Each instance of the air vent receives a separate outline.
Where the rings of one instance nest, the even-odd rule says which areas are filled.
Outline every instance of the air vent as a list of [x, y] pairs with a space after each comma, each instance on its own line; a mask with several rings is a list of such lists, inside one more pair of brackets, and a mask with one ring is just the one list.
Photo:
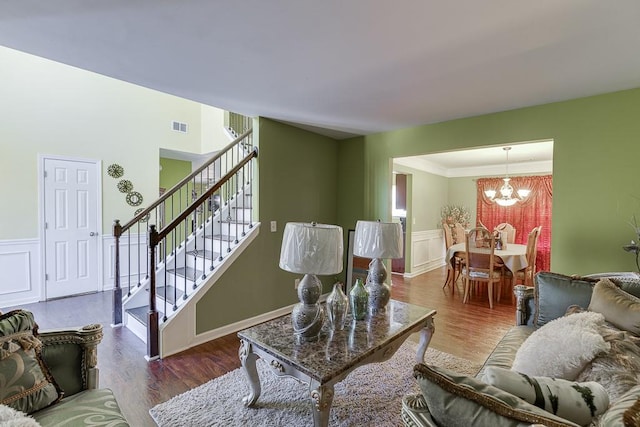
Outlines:
[[172, 124], [172, 130], [183, 133], [187, 133], [187, 131], [188, 127], [186, 123], [176, 122], [178, 121], [173, 121]]

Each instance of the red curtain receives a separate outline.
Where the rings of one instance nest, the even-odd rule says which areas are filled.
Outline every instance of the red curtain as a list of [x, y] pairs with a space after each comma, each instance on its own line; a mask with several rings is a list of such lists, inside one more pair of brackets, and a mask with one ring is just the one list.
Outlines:
[[536, 271], [548, 271], [550, 266], [551, 222], [552, 200], [552, 175], [534, 176], [512, 177], [510, 182], [514, 189], [530, 189], [531, 193], [523, 202], [519, 202], [512, 206], [504, 207], [497, 204], [486, 197], [484, 190], [494, 190], [498, 192], [504, 182], [502, 178], [481, 178], [477, 180], [477, 220], [482, 222], [487, 228], [492, 229], [499, 224], [505, 222], [512, 224], [516, 229], [515, 243], [526, 244], [529, 232], [536, 226], [542, 226], [538, 242], [536, 264]]

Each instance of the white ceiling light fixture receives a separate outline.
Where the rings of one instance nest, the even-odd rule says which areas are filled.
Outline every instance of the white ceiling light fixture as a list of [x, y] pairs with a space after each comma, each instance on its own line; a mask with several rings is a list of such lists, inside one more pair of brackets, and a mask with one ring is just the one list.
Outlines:
[[[514, 196], [514, 189], [510, 184], [509, 169], [509, 152], [512, 147], [503, 147], [506, 153], [506, 173], [503, 179], [504, 183], [498, 193], [494, 190], [485, 190], [484, 193], [490, 200], [501, 206], [511, 206], [518, 202], [522, 202], [529, 195], [531, 190], [525, 189], [518, 189]], [[495, 197], [499, 194], [499, 197]]]

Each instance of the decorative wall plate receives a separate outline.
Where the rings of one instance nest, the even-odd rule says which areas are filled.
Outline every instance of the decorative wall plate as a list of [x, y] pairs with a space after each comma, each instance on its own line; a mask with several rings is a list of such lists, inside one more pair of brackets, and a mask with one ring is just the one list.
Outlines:
[[[146, 213], [148, 214], [144, 216], [144, 217], [139, 220], [142, 222], [146, 222], [148, 221], [150, 217], [150, 213]], [[141, 213], [146, 208], [140, 208], [136, 210], [134, 214], [134, 217]]]
[[107, 171], [108, 175], [114, 178], [119, 178], [123, 176], [124, 174], [124, 168], [118, 164], [115, 164], [115, 163], [108, 166]]
[[132, 191], [127, 194], [126, 198], [126, 202], [131, 206], [138, 206], [142, 203], [143, 199], [142, 195], [138, 192], [134, 191]]
[[132, 191], [133, 189], [133, 185], [131, 181], [124, 179], [120, 181], [119, 181], [117, 185], [118, 190], [123, 193], [128, 193]]

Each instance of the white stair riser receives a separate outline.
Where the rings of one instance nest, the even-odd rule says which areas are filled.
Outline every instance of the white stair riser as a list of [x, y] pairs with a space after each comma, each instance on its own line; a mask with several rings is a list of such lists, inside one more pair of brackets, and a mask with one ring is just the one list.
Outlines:
[[252, 217], [252, 210], [250, 209], [244, 208], [246, 209], [239, 208], [235, 208], [237, 209], [232, 209], [232, 210], [231, 214], [232, 218], [242, 221], [251, 221]]
[[231, 238], [234, 239], [230, 242], [225, 241], [221, 241], [218, 239], [205, 239], [205, 249], [211, 251], [215, 252], [220, 254], [223, 258], [228, 251], [229, 248], [233, 248], [235, 238]]
[[[202, 271], [203, 270], [206, 272], [210, 271], [211, 263], [211, 259], [208, 258], [204, 260], [204, 266], [203, 263], [203, 258], [190, 256], [187, 259], [187, 267], [195, 268]], [[214, 269], [220, 263], [218, 254], [213, 258], [213, 263]]]
[[[193, 281], [190, 279], [185, 279], [179, 275], [175, 276], [170, 273], [167, 276], [168, 285], [173, 286], [180, 290], [184, 289], [185, 283], [188, 290], [193, 288]], [[197, 280], [201, 280], [200, 279], [201, 274], [197, 279]]]
[[126, 327], [130, 330], [137, 336], [146, 344], [147, 338], [147, 333], [146, 326], [136, 319], [136, 318], [125, 312], [124, 315], [124, 322]]

